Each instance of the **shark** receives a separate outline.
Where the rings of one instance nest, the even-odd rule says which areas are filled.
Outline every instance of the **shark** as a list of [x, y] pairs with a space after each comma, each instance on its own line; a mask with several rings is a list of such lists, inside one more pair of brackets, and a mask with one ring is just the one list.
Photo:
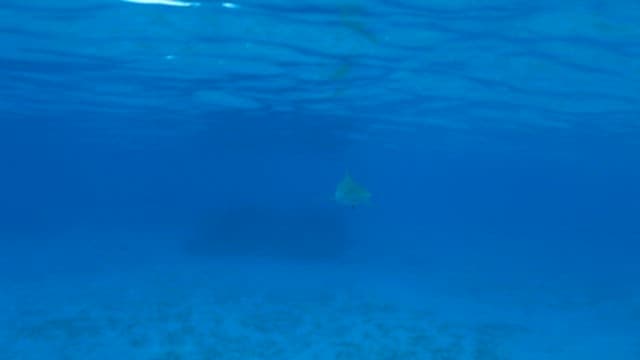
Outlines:
[[340, 204], [354, 207], [358, 205], [370, 203], [371, 193], [364, 187], [354, 181], [347, 171], [344, 177], [337, 186], [334, 197], [335, 201]]

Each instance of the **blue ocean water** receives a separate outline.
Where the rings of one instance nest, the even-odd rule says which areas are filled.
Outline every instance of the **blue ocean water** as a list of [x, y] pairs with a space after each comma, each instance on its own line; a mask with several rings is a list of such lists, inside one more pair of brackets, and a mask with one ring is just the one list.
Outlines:
[[[631, 1], [398, 0], [202, 1], [162, 0], [2, 0], [0, 16], [0, 359], [475, 359], [640, 359], [640, 121], [640, 5]], [[336, 188], [346, 174], [372, 194], [369, 202], [347, 207], [335, 199]]]

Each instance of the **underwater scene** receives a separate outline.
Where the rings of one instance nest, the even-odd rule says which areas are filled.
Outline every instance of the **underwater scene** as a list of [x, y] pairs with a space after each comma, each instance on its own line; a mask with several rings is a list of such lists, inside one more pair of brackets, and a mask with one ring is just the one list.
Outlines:
[[261, 360], [414, 360], [640, 360], [640, 3], [628, 0], [229, 0], [1, 0], [0, 13], [0, 360]]

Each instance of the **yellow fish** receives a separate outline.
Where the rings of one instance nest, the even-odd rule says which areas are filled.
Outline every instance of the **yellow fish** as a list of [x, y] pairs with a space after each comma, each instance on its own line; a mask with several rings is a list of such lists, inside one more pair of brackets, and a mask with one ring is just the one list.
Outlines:
[[334, 197], [336, 202], [343, 205], [347, 205], [353, 207], [357, 205], [369, 203], [372, 194], [365, 188], [354, 181], [348, 173], [347, 173], [337, 186]]

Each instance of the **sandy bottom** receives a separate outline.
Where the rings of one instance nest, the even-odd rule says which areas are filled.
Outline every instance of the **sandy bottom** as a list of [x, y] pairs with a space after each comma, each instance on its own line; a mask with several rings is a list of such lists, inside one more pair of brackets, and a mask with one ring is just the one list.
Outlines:
[[281, 264], [256, 261], [218, 261], [196, 262], [184, 260], [81, 275], [53, 274], [23, 281], [2, 280], [0, 323], [0, 351], [2, 359], [154, 359], [474, 359], [478, 360], [523, 359], [640, 359], [640, 296], [633, 291], [537, 284], [522, 285], [481, 283], [470, 274], [418, 274], [414, 272], [359, 266]]

